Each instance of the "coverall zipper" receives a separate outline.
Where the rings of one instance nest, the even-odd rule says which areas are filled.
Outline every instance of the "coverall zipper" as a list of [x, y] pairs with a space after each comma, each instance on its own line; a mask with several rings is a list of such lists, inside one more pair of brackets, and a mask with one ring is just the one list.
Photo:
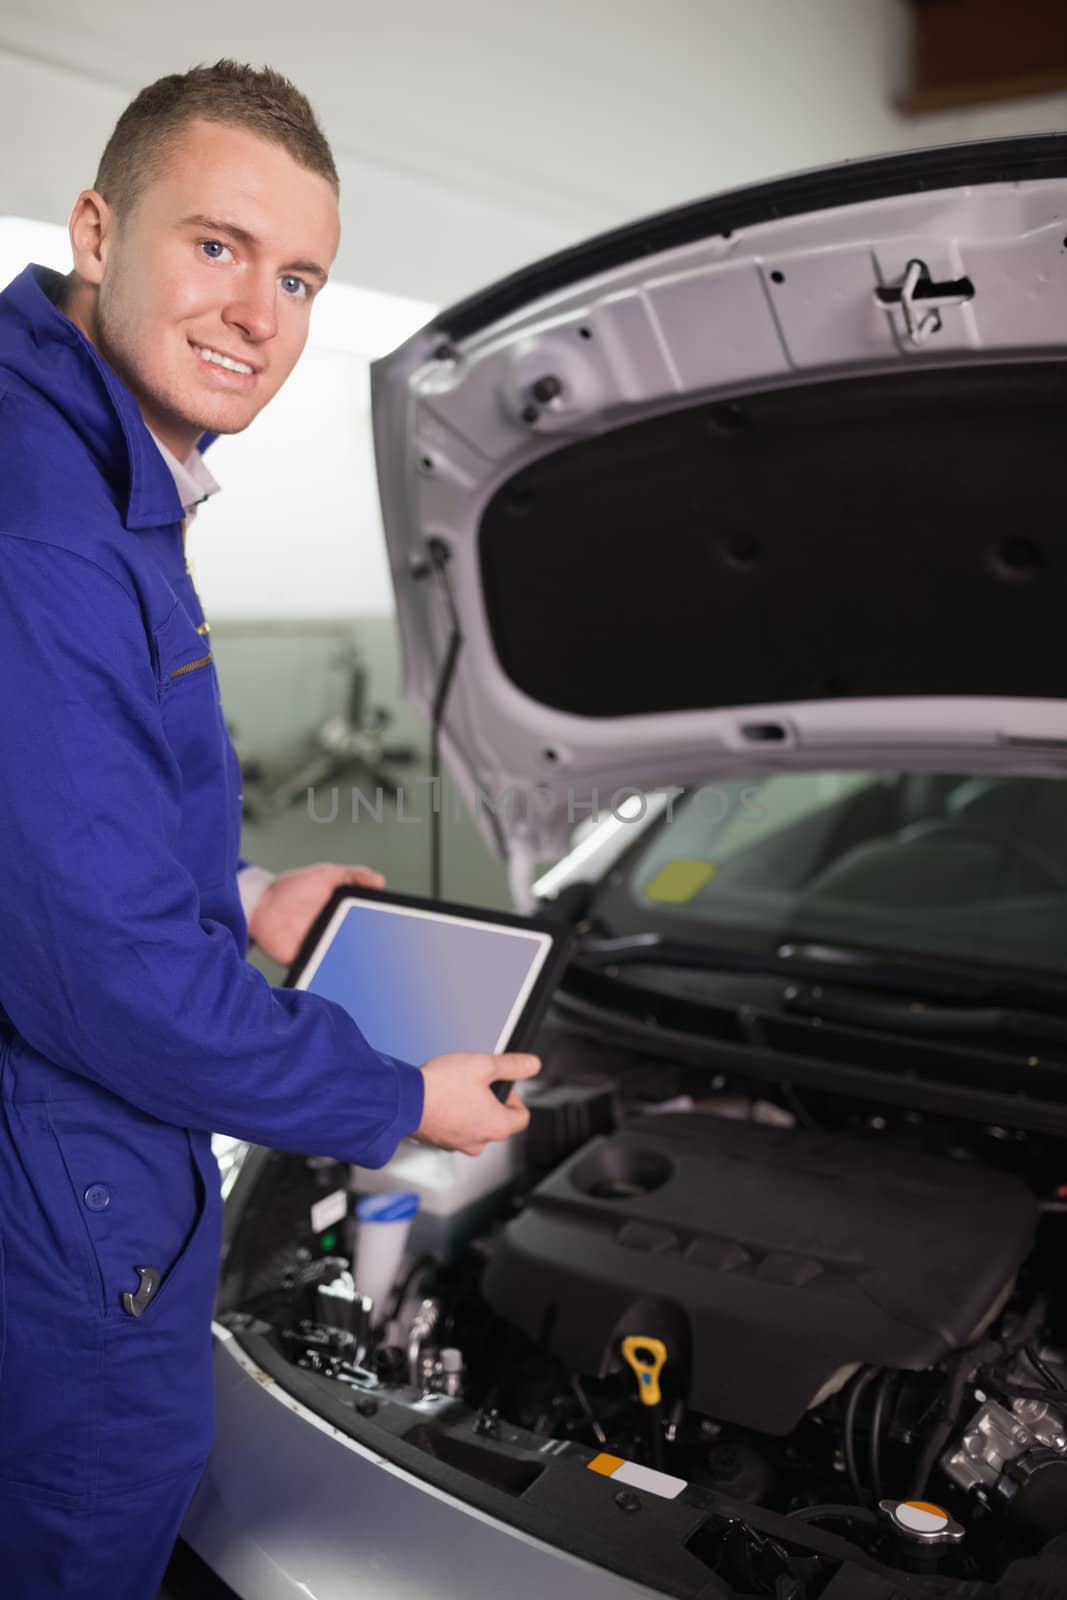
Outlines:
[[213, 658], [211, 652], [204, 656], [171, 671], [168, 677], [172, 680], [180, 676], [201, 668], [211, 663]]

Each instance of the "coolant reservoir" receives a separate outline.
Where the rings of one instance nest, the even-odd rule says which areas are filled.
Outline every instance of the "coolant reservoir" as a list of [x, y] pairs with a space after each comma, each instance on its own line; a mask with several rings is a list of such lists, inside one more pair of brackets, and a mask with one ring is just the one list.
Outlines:
[[391, 1162], [377, 1171], [352, 1165], [350, 1187], [360, 1195], [396, 1191], [413, 1191], [419, 1195], [419, 1211], [412, 1228], [408, 1249], [415, 1254], [430, 1254], [443, 1261], [454, 1259], [491, 1220], [498, 1200], [512, 1181], [521, 1163], [521, 1134], [505, 1140], [490, 1142], [480, 1156], [471, 1156], [439, 1149], [410, 1140], [403, 1141]]

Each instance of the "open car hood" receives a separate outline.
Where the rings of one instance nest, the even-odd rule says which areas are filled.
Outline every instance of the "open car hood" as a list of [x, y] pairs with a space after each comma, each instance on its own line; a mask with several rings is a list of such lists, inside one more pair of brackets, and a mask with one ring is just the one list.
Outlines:
[[834, 767], [1067, 774], [1067, 653], [1062, 644], [1067, 407], [1067, 136], [971, 145], [867, 161], [743, 190], [655, 217], [547, 260], [450, 309], [372, 368], [374, 426], [382, 504], [410, 696], [440, 723], [441, 750], [487, 832], [516, 865], [559, 855], [577, 822], [623, 795], [732, 773]]

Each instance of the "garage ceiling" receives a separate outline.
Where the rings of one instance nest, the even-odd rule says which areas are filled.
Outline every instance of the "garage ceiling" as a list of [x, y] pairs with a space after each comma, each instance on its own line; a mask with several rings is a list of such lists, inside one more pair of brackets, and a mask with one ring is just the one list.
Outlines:
[[[126, 0], [19, 0], [0, 4], [0, 47], [133, 92], [157, 75], [226, 54], [278, 66], [308, 91], [338, 152], [577, 225], [584, 232], [737, 182], [900, 142], [886, 90], [904, 19], [896, 0], [764, 0], [742, 6], [730, 0], [543, 0], [534, 5], [500, 5], [498, 0], [402, 0], [388, 7], [365, 0], [318, 0], [312, 7], [255, 0], [185, 0], [169, 25], [160, 9]], [[811, 85], [823, 86], [816, 106]]]

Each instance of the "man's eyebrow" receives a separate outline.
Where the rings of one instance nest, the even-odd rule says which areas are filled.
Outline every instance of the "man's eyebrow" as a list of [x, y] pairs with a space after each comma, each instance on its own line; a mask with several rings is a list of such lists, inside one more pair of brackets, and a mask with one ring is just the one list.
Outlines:
[[[247, 247], [257, 247], [259, 242], [254, 235], [234, 223], [202, 214], [192, 214], [180, 220], [178, 227], [196, 226], [213, 233], [225, 233]], [[285, 271], [304, 272], [316, 278], [324, 285], [327, 280], [327, 272], [316, 263], [309, 261], [294, 261], [286, 265]]]

